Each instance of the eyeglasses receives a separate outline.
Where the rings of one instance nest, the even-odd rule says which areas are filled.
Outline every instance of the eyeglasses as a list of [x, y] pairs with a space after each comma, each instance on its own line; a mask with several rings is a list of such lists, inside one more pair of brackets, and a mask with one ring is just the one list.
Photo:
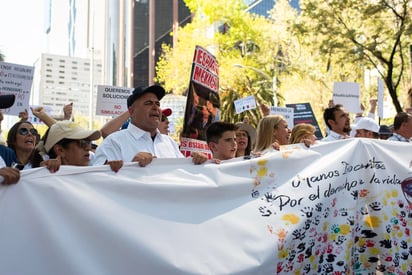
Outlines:
[[89, 140], [75, 140], [72, 142], [76, 142], [79, 146], [80, 147], [85, 150], [87, 150], [91, 148], [91, 141]]
[[19, 134], [23, 136], [26, 136], [29, 132], [32, 135], [37, 135], [38, 133], [36, 129], [32, 128], [28, 129], [29, 128], [20, 128], [18, 131]]
[[164, 115], [161, 116], [161, 121], [163, 122], [169, 119]]

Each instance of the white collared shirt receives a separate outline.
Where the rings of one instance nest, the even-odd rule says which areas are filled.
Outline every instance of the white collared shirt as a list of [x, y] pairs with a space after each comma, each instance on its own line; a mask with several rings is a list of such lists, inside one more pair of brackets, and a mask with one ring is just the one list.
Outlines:
[[328, 135], [320, 141], [325, 142], [334, 141], [338, 140], [345, 139], [345, 136], [337, 133], [332, 130], [330, 130]]
[[131, 123], [129, 123], [128, 128], [111, 134], [103, 140], [103, 141], [97, 148], [94, 159], [93, 165], [103, 165], [105, 161], [120, 160], [127, 162], [131, 162], [135, 155], [140, 152], [147, 152], [158, 158], [183, 158], [184, 156], [180, 151], [176, 142], [169, 136], [161, 134], [158, 130], [155, 138], [153, 141], [150, 133], [142, 130]]

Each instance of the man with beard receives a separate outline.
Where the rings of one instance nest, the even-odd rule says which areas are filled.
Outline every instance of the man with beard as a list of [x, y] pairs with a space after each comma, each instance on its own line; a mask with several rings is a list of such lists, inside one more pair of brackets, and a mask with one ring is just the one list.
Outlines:
[[332, 141], [349, 138], [349, 134], [351, 130], [349, 114], [346, 112], [341, 104], [338, 104], [326, 109], [325, 110], [323, 115], [325, 123], [330, 130], [327, 136], [321, 140], [327, 142]]

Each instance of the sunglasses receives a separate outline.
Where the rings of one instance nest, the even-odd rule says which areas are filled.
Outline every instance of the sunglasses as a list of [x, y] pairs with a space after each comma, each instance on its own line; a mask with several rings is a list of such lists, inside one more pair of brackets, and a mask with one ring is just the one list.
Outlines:
[[161, 120], [163, 122], [169, 119], [164, 115], [162, 115]]
[[32, 128], [28, 129], [29, 128], [20, 128], [18, 131], [19, 134], [23, 136], [26, 136], [29, 132], [32, 135], [37, 135], [38, 133], [36, 129]]
[[92, 142], [89, 140], [75, 140], [72, 142], [76, 142], [79, 146], [80, 147], [85, 150], [87, 150], [91, 148], [91, 146]]

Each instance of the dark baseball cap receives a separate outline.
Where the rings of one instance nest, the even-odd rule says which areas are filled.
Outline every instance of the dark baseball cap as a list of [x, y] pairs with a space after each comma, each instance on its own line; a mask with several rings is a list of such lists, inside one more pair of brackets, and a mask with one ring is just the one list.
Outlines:
[[14, 94], [10, 94], [8, 95], [0, 95], [0, 109], [6, 109], [10, 107], [14, 104], [15, 100], [15, 96]]
[[130, 96], [128, 97], [127, 102], [127, 106], [130, 107], [134, 102], [136, 100], [141, 96], [146, 93], [153, 93], [157, 96], [158, 100], [160, 100], [164, 97], [165, 93], [165, 92], [164, 88], [158, 85], [154, 85], [146, 87], [143, 86], [135, 88]]

